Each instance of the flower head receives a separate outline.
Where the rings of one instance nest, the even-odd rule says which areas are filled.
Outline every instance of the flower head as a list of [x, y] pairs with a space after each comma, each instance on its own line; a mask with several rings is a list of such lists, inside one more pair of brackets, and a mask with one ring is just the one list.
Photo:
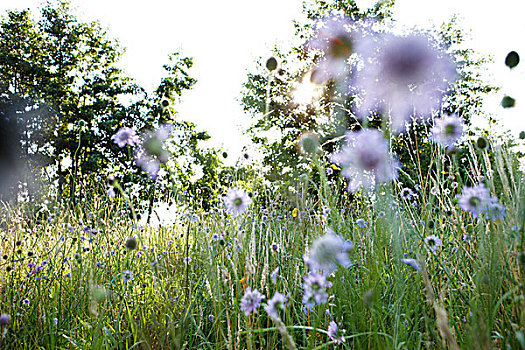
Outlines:
[[133, 280], [133, 272], [129, 270], [126, 270], [121, 273], [121, 274], [123, 282], [126, 283], [132, 280]]
[[353, 51], [355, 39], [359, 34], [357, 27], [349, 18], [338, 15], [332, 14], [319, 21], [316, 25], [317, 32], [315, 36], [306, 43], [307, 50], [318, 50], [323, 52], [324, 56], [319, 63], [312, 76], [312, 80], [317, 83], [324, 83], [329, 80], [341, 80], [345, 78], [350, 68], [348, 60]]
[[223, 198], [224, 203], [228, 212], [232, 213], [233, 216], [236, 217], [246, 210], [246, 209], [252, 202], [251, 198], [248, 195], [244, 190], [236, 188], [231, 188]]
[[380, 131], [376, 130], [367, 129], [356, 132], [348, 132], [346, 135], [347, 144], [343, 147], [339, 153], [332, 154], [331, 160], [342, 167], [341, 175], [349, 180], [348, 185], [348, 190], [353, 193], [361, 187], [368, 189], [374, 188], [376, 184], [389, 182], [398, 177], [398, 171], [399, 163], [390, 156], [388, 144]]
[[357, 113], [365, 118], [370, 112], [379, 111], [389, 111], [392, 119], [392, 129], [396, 132], [402, 132], [406, 122], [412, 116], [429, 117], [433, 111], [440, 107], [442, 98], [449, 85], [456, 77], [456, 68], [451, 58], [447, 54], [436, 48], [428, 36], [421, 34], [414, 34], [406, 36], [397, 36], [392, 34], [370, 36], [360, 44], [357, 50], [363, 61], [363, 68], [357, 72], [354, 84], [355, 89], [364, 97]]
[[321, 274], [310, 272], [304, 279], [303, 289], [304, 288], [303, 302], [308, 310], [312, 310], [314, 306], [321, 304], [326, 303], [328, 296], [326, 289], [332, 286], [331, 282], [327, 281], [325, 276]]
[[506, 208], [498, 203], [498, 199], [495, 197], [491, 197], [487, 203], [487, 204], [483, 211], [485, 215], [486, 219], [489, 219], [493, 221], [499, 220], [503, 220], [506, 216]]
[[434, 253], [438, 251], [441, 246], [442, 242], [440, 238], [434, 235], [429, 235], [431, 236], [427, 236], [424, 241], [428, 249]]
[[346, 341], [345, 340], [344, 336], [345, 330], [340, 329], [335, 321], [331, 321], [327, 330], [328, 336], [334, 343], [339, 344]]
[[400, 259], [401, 262], [409, 266], [418, 271], [422, 270], [421, 269], [417, 261], [417, 260], [409, 258], [403, 258], [405, 259]]
[[172, 124], [164, 124], [157, 129], [146, 133], [143, 137], [142, 141], [138, 150], [135, 154], [135, 163], [142, 168], [151, 178], [155, 179], [157, 176], [160, 169], [160, 164], [168, 162], [169, 153], [164, 148], [164, 143], [170, 135], [172, 128]]
[[482, 183], [472, 187], [465, 187], [461, 195], [456, 195], [459, 199], [459, 204], [460, 208], [466, 211], [471, 213], [474, 217], [478, 217], [480, 213], [484, 211], [490, 199], [489, 190]]
[[139, 143], [139, 138], [136, 134], [135, 130], [132, 128], [126, 127], [122, 127], [111, 138], [118, 146], [118, 147], [122, 148], [126, 145], [134, 146], [135, 145]]
[[268, 314], [272, 319], [276, 319], [280, 317], [278, 313], [279, 309], [284, 310], [285, 310], [288, 299], [286, 296], [278, 292], [275, 292], [274, 296], [269, 300], [267, 305], [265, 309]]
[[432, 135], [431, 139], [435, 142], [445, 147], [453, 147], [456, 142], [460, 139], [463, 133], [464, 124], [461, 118], [454, 114], [440, 118], [434, 119], [434, 125], [432, 129]]
[[256, 289], [252, 291], [250, 287], [247, 287], [244, 295], [241, 300], [240, 309], [245, 312], [245, 315], [248, 316], [252, 311], [257, 313], [257, 309], [260, 305], [261, 301], [266, 297]]
[[7, 326], [9, 324], [10, 320], [10, 315], [5, 313], [0, 315], [0, 326]]
[[314, 271], [319, 270], [325, 274], [330, 274], [336, 270], [338, 264], [347, 267], [351, 265], [351, 262], [349, 258], [349, 252], [353, 247], [353, 243], [345, 240], [330, 229], [328, 229], [328, 232], [323, 236], [314, 241], [312, 245], [310, 255], [307, 257], [306, 261], [309, 267]]

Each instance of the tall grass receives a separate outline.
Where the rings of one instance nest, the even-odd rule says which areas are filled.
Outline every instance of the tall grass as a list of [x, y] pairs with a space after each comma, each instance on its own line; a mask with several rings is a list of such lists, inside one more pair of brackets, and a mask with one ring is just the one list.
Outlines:
[[[311, 184], [302, 183], [294, 206], [277, 199], [263, 207], [258, 197], [274, 198], [271, 189], [254, 197], [254, 204], [241, 216], [233, 218], [219, 208], [209, 212], [197, 211], [199, 221], [179, 218], [173, 226], [140, 226], [125, 213], [125, 204], [106, 198], [103, 188], [93, 192], [87, 203], [73, 208], [57, 206], [46, 220], [28, 218], [23, 208], [4, 208], [2, 217], [0, 310], [11, 316], [10, 323], [2, 328], [1, 348], [161, 349], [263, 349], [289, 347], [314, 349], [331, 348], [337, 346], [327, 333], [329, 323], [334, 320], [344, 331], [344, 342], [336, 347], [356, 349], [489, 348], [525, 348], [523, 303], [524, 299], [523, 263], [524, 239], [523, 174], [515, 169], [509, 150], [494, 144], [491, 160], [487, 152], [470, 147], [468, 164], [462, 164], [439, 148], [434, 149], [435, 172], [419, 168], [419, 177], [408, 184], [393, 183], [370, 193], [359, 193], [351, 203], [339, 197], [341, 181], [327, 178], [319, 163], [320, 183], [316, 196], [312, 194]], [[304, 276], [309, 272], [305, 260], [313, 241], [324, 234], [329, 227], [354, 244], [351, 267], [340, 267], [330, 276], [329, 301], [307, 312], [302, 302]], [[470, 174], [469, 184], [482, 181], [507, 209], [505, 220], [492, 221], [483, 217], [475, 218], [458, 207], [456, 197], [465, 185], [460, 170]], [[262, 308], [246, 316], [239, 305], [247, 287], [258, 290], [266, 296], [264, 303], [278, 291], [290, 299], [277, 324]], [[439, 236], [443, 245], [435, 252], [429, 250], [424, 240], [431, 235]], [[418, 271], [401, 262], [403, 258], [416, 258], [422, 270]], [[400, 198], [400, 191], [409, 186], [416, 194], [411, 198]], [[135, 249], [126, 248], [126, 241], [135, 236], [139, 246]], [[278, 267], [276, 283], [271, 278]]]

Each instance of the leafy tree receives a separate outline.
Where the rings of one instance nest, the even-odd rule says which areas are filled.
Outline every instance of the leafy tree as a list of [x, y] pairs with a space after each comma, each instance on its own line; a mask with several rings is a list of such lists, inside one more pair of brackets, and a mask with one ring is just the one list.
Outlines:
[[172, 151], [179, 157], [187, 157], [188, 166], [183, 166], [176, 158], [172, 162], [172, 175], [180, 186], [189, 187], [188, 179], [192, 174], [191, 163], [205, 164], [204, 181], [213, 179], [215, 168], [219, 165], [215, 151], [202, 149], [197, 141], [209, 139], [207, 132], [197, 131], [193, 123], [177, 120], [173, 104], [184, 91], [192, 88], [196, 81], [186, 71], [192, 67], [192, 59], [175, 54], [170, 56], [170, 62], [164, 66], [166, 75], [153, 93], [148, 93], [120, 70], [116, 65], [123, 51], [116, 40], [109, 38], [98, 22], [82, 23], [74, 14], [68, 1], [47, 2], [42, 9], [39, 20], [34, 20], [29, 10], [9, 11], [0, 23], [0, 96], [5, 106], [17, 106], [14, 115], [20, 130], [23, 161], [38, 173], [42, 169], [50, 169], [51, 180], [58, 180], [59, 195], [73, 199], [82, 195], [95, 176], [113, 174], [126, 183], [137, 183], [140, 189], [137, 200], [151, 199], [150, 179], [135, 166], [133, 150], [128, 147], [120, 148], [110, 139], [122, 126], [133, 127], [140, 133], [166, 123], [172, 123], [175, 137], [172, 143]]
[[[361, 12], [353, 0], [339, 0], [329, 1], [317, 0], [310, 5], [305, 4], [303, 9], [309, 20], [306, 24], [296, 23], [296, 36], [301, 44], [286, 52], [276, 49], [274, 54], [281, 63], [279, 68], [270, 72], [266, 69], [264, 60], [260, 60], [254, 72], [249, 73], [243, 91], [242, 104], [246, 112], [255, 120], [249, 131], [253, 142], [259, 145], [263, 153], [263, 161], [269, 170], [266, 175], [271, 180], [285, 189], [295, 184], [301, 174], [312, 169], [309, 159], [297, 153], [297, 141], [301, 134], [308, 131], [315, 131], [319, 136], [319, 140], [325, 155], [333, 151], [346, 130], [358, 130], [361, 126], [354, 114], [354, 96], [343, 96], [338, 92], [334, 83], [330, 81], [322, 87], [318, 99], [301, 104], [297, 102], [298, 86], [313, 88], [310, 72], [312, 68], [319, 59], [318, 54], [307, 51], [302, 44], [314, 34], [312, 23], [334, 11], [342, 12], [351, 19], [372, 18], [379, 22], [387, 22], [391, 20], [391, 11], [394, 1], [378, 2], [376, 6]], [[495, 89], [483, 82], [480, 77], [479, 68], [485, 61], [477, 58], [472, 50], [461, 47], [463, 36], [457, 25], [455, 17], [438, 31], [431, 31], [449, 50], [459, 67], [460, 77], [444, 99], [444, 113], [456, 112], [469, 122], [469, 115], [481, 113], [481, 102], [483, 95]], [[429, 141], [426, 137], [430, 125], [420, 125], [413, 128], [411, 132], [419, 142], [423, 170], [430, 166], [430, 153]], [[392, 146], [399, 156], [403, 164], [410, 164], [411, 155], [406, 147], [409, 135], [404, 134], [394, 138]], [[418, 179], [415, 165], [403, 169], [401, 181], [411, 183], [410, 179]], [[378, 127], [382, 124], [380, 116], [371, 116], [368, 127]]]

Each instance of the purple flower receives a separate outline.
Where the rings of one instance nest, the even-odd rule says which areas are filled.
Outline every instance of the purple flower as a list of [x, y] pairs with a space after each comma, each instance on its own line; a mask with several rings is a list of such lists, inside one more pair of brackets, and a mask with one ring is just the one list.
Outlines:
[[308, 265], [314, 272], [319, 270], [325, 274], [330, 274], [336, 270], [338, 264], [347, 267], [351, 265], [351, 262], [349, 258], [349, 252], [353, 247], [353, 243], [349, 241], [345, 241], [342, 237], [338, 236], [333, 230], [328, 229], [326, 234], [313, 242], [310, 254], [307, 258], [306, 261]]
[[278, 292], [275, 292], [274, 296], [269, 300], [265, 309], [268, 315], [273, 319], [277, 319], [279, 318], [279, 314], [278, 313], [279, 309], [284, 310], [285, 310], [288, 299], [286, 296]]
[[133, 272], [129, 270], [126, 270], [122, 272], [121, 275], [123, 282], [126, 283], [132, 280], [133, 280]]
[[335, 321], [331, 321], [327, 330], [328, 336], [334, 343], [339, 344], [346, 341], [343, 335], [345, 332], [345, 330], [340, 330], [336, 322]]
[[10, 320], [10, 315], [8, 314], [1, 314], [0, 317], [0, 326], [7, 326], [9, 324]]
[[350, 67], [348, 60], [353, 51], [355, 38], [360, 36], [360, 32], [352, 21], [346, 17], [334, 14], [332, 14], [319, 21], [316, 25], [317, 32], [315, 36], [308, 41], [305, 46], [309, 50], [318, 50], [323, 52], [324, 56], [318, 64], [311, 77], [313, 82], [321, 84], [333, 79], [337, 81], [344, 80], [348, 75]]
[[139, 138], [136, 134], [135, 130], [133, 128], [125, 127], [121, 127], [116, 134], [111, 137], [112, 140], [121, 148], [122, 148], [126, 145], [128, 145], [133, 146], [139, 142]]
[[434, 125], [432, 129], [432, 134], [431, 138], [435, 143], [439, 144], [444, 147], [453, 147], [456, 142], [460, 139], [463, 133], [464, 124], [461, 118], [455, 114], [439, 118], [434, 119]]
[[361, 187], [368, 189], [374, 188], [379, 183], [387, 183], [398, 177], [398, 173], [399, 163], [391, 157], [387, 141], [383, 137], [382, 133], [377, 130], [366, 129], [355, 132], [347, 132], [346, 137], [347, 143], [339, 152], [331, 155], [331, 160], [342, 167], [341, 175], [348, 179], [348, 191], [354, 193]]
[[428, 36], [421, 34], [414, 34], [406, 36], [398, 36], [391, 34], [369, 36], [356, 48], [363, 61], [363, 68], [357, 72], [354, 86], [358, 92], [362, 92], [362, 102], [357, 113], [364, 118], [371, 112], [377, 111], [390, 112], [392, 125], [392, 129], [397, 132], [403, 131], [406, 122], [412, 116], [428, 117], [441, 106], [442, 98], [450, 83], [455, 80], [457, 74], [455, 65], [449, 55], [438, 49]]
[[356, 225], [362, 228], [366, 227], [367, 223], [364, 219], [361, 218], [356, 220]]
[[248, 206], [252, 203], [251, 199], [244, 190], [236, 188], [231, 188], [223, 198], [224, 203], [227, 211], [231, 213], [235, 217], [236, 217], [246, 210]]
[[434, 235], [429, 235], [431, 236], [427, 236], [424, 241], [428, 249], [434, 253], [436, 253], [439, 249], [441, 246], [442, 242], [440, 238]]
[[489, 219], [493, 221], [499, 220], [503, 220], [506, 216], [506, 208], [498, 203], [498, 199], [495, 197], [491, 197], [483, 211], [485, 214], [486, 219]]
[[276, 267], [273, 272], [272, 272], [270, 276], [273, 284], [275, 285], [276, 284], [279, 271], [279, 267]]
[[457, 195], [456, 197], [459, 198], [459, 205], [461, 209], [467, 212], [470, 212], [474, 217], [478, 217], [480, 213], [484, 210], [490, 199], [490, 195], [488, 190], [483, 183], [482, 183], [472, 187], [465, 187], [461, 195]]
[[332, 286], [331, 282], [327, 281], [325, 276], [321, 274], [311, 272], [306, 276], [304, 278], [304, 282], [303, 286], [304, 290], [303, 301], [307, 309], [311, 311], [315, 306], [321, 304], [326, 303], [328, 296], [326, 289]]
[[418, 271], [422, 270], [421, 269], [417, 262], [417, 260], [409, 258], [403, 258], [405, 259], [400, 259], [401, 262], [413, 268]]
[[113, 199], [114, 197], [115, 199], [116, 194], [113, 188], [114, 187], [112, 187], [108, 189], [107, 194], [108, 197]]
[[244, 311], [247, 317], [252, 311], [257, 313], [257, 309], [260, 305], [261, 301], [266, 297], [263, 295], [256, 289], [252, 291], [248, 286], [243, 297], [241, 300], [240, 307], [241, 311]]
[[409, 201], [407, 200], [409, 200], [416, 195], [414, 193], [410, 188], [403, 188], [400, 193], [400, 195], [401, 199]]
[[160, 169], [160, 164], [168, 162], [169, 153], [164, 148], [164, 143], [170, 135], [172, 128], [172, 124], [165, 124], [156, 129], [157, 130], [147, 132], [143, 137], [139, 148], [135, 154], [135, 163], [142, 168], [151, 178], [155, 179], [157, 176]]

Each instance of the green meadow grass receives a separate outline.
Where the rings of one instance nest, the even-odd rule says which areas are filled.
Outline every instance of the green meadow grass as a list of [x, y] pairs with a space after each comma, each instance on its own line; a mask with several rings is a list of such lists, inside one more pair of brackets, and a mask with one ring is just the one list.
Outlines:
[[[1, 279], [0, 311], [10, 315], [10, 323], [2, 328], [1, 348], [12, 349], [58, 348], [65, 349], [275, 349], [283, 348], [320, 349], [342, 348], [349, 349], [524, 348], [524, 296], [523, 175], [510, 164], [511, 157], [505, 149], [494, 147], [496, 160], [490, 164], [487, 154], [470, 149], [469, 164], [458, 164], [436, 147], [434, 156], [438, 177], [421, 169], [418, 190], [411, 184], [394, 183], [369, 193], [361, 193], [350, 203], [333, 195], [340, 191], [336, 182], [322, 176], [318, 197], [308, 193], [308, 183], [299, 188], [296, 204], [292, 205], [278, 199], [263, 207], [255, 196], [249, 211], [234, 219], [221, 208], [208, 212], [198, 211], [199, 221], [180, 218], [171, 226], [141, 226], [122, 213], [123, 209], [100, 189], [72, 210], [58, 205], [47, 220], [33, 218], [22, 208], [3, 208], [0, 273]], [[307, 312], [303, 304], [303, 278], [309, 272], [304, 260], [314, 240], [326, 232], [327, 226], [354, 243], [351, 267], [341, 267], [331, 276], [328, 301]], [[465, 185], [455, 184], [460, 166], [466, 167], [475, 184], [481, 179], [507, 210], [505, 219], [493, 221], [464, 212], [458, 207], [456, 197]], [[266, 295], [263, 304], [277, 291], [290, 297], [286, 309], [280, 313], [281, 324], [275, 324], [262, 307], [246, 316], [239, 305], [247, 286]], [[344, 332], [345, 343], [337, 344], [327, 336], [330, 321], [335, 321]], [[435, 252], [430, 252], [423, 239], [431, 235], [439, 236], [443, 245]], [[422, 269], [418, 271], [402, 263], [401, 258], [416, 258]], [[408, 185], [417, 196], [406, 201], [400, 197], [401, 190]], [[136, 237], [137, 247], [130, 250], [125, 244], [130, 237]], [[279, 267], [275, 285], [271, 275]], [[367, 225], [355, 223], [362, 218]]]

